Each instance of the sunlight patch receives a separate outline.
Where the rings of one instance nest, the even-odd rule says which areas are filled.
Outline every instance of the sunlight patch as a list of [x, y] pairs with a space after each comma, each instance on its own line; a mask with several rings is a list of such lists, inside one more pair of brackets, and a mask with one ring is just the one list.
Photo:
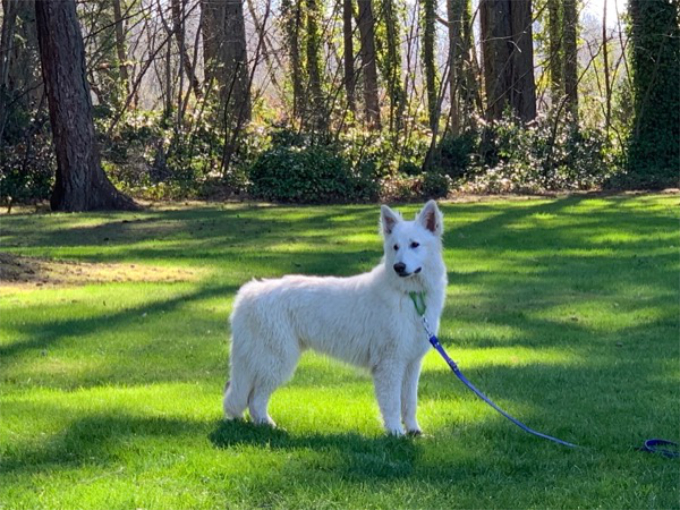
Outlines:
[[64, 286], [79, 286], [95, 283], [130, 282], [176, 282], [197, 281], [203, 274], [202, 270], [124, 263], [97, 263], [74, 261], [57, 261], [46, 258], [18, 256], [0, 252], [0, 279], [3, 283], [3, 287], [8, 288]]

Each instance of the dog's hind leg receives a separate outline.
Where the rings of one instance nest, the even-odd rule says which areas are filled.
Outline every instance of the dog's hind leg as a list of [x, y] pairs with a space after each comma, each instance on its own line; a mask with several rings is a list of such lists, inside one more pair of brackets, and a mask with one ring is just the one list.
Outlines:
[[232, 368], [232, 380], [226, 383], [223, 402], [224, 417], [228, 420], [235, 419], [242, 419], [244, 410], [247, 407], [248, 399], [252, 389], [252, 383], [241, 370]]
[[260, 353], [260, 359], [258, 360], [259, 372], [254, 379], [254, 386], [251, 394], [248, 399], [248, 406], [251, 418], [254, 423], [277, 426], [268, 413], [268, 406], [271, 395], [278, 387], [290, 379], [296, 367], [300, 354], [300, 350], [296, 339], [291, 335], [284, 338], [278, 338], [269, 345], [276, 347]]

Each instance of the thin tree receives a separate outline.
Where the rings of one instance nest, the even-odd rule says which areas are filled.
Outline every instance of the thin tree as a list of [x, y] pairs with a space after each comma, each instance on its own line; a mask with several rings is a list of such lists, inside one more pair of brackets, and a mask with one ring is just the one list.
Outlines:
[[562, 44], [562, 11], [561, 7], [562, 3], [560, 0], [548, 0], [548, 21], [549, 43], [549, 62], [551, 101], [553, 105], [558, 105], [564, 95], [563, 80], [563, 72], [562, 57], [563, 53]]
[[380, 129], [381, 125], [380, 107], [375, 45], [375, 22], [373, 13], [371, 0], [358, 0], [358, 22], [361, 38], [361, 51], [360, 49], [364, 82], [364, 97], [366, 118], [366, 122], [369, 129]]
[[51, 197], [52, 210], [65, 211], [81, 211], [111, 209], [133, 210], [139, 208], [130, 198], [117, 191], [105, 174], [101, 166], [96, 144], [90, 88], [86, 78], [85, 55], [83, 41], [77, 17], [75, 0], [52, 1], [48, 0], [36, 0], [35, 5], [38, 36], [44, 83], [49, 106], [54, 145], [57, 158], [56, 182]]
[[563, 53], [564, 57], [563, 66], [564, 91], [567, 111], [569, 112], [572, 122], [577, 123], [578, 119], [578, 50], [577, 45], [578, 23], [577, 0], [563, 0]]
[[421, 22], [423, 27], [422, 38], [422, 62], [424, 70], [428, 117], [430, 127], [432, 130], [439, 119], [439, 113], [437, 107], [437, 77], [435, 57], [436, 47], [436, 14], [437, 4], [436, 0], [421, 0]]
[[293, 97], [293, 116], [297, 118], [301, 118], [304, 110], [304, 73], [300, 45], [300, 33], [302, 29], [303, 19], [303, 13], [300, 4], [301, 0], [281, 0], [281, 13], [285, 45], [288, 53], [289, 65], [289, 70], [292, 87]]
[[309, 79], [309, 87], [311, 98], [311, 110], [305, 119], [311, 121], [311, 125], [315, 130], [318, 129], [324, 131], [328, 122], [323, 92], [321, 54], [322, 37], [320, 32], [321, 6], [319, 0], [306, 0], [307, 11], [306, 14], [307, 21], [306, 46], [306, 68]]
[[352, 23], [354, 15], [353, 3], [352, 0], [342, 0], [343, 14], [343, 47], [344, 53], [343, 57], [344, 69], [344, 85], [347, 97], [348, 109], [355, 114], [356, 110], [356, 97], [355, 93], [356, 87], [356, 76], [354, 64], [355, 58], [353, 41], [354, 41], [353, 25]]

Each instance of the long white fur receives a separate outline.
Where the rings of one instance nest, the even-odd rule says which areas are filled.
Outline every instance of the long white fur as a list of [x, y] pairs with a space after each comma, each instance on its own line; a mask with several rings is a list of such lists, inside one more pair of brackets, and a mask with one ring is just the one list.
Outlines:
[[[236, 297], [231, 318], [232, 335], [230, 364], [231, 377], [226, 389], [223, 404], [226, 419], [241, 418], [247, 406], [254, 423], [275, 425], [268, 413], [268, 403], [272, 392], [292, 376], [302, 352], [308, 348], [370, 370], [373, 375], [376, 395], [386, 431], [397, 436], [404, 433], [402, 421], [409, 433], [419, 434], [421, 430], [416, 419], [417, 390], [422, 358], [430, 347], [410, 296], [409, 291], [425, 292], [427, 309], [426, 317], [432, 329], [437, 332], [447, 284], [447, 276], [442, 254], [443, 218], [435, 202], [430, 200], [413, 221], [405, 221], [387, 206], [381, 207], [381, 226], [384, 242], [384, 258], [371, 272], [345, 278], [292, 275], [278, 279], [254, 280], [242, 286]], [[398, 263], [404, 263], [406, 277], [399, 276], [393, 267]]]

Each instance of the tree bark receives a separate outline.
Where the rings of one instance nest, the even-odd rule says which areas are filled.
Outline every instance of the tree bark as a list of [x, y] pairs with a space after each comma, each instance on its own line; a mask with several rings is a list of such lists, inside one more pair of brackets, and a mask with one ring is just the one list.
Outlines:
[[305, 117], [306, 120], [311, 122], [312, 129], [318, 129], [324, 131], [328, 122], [322, 86], [321, 43], [322, 45], [319, 22], [321, 17], [321, 8], [317, 0], [306, 0], [307, 14], [306, 55], [306, 63], [307, 73], [309, 80], [309, 88], [311, 99], [311, 109]]
[[343, 33], [344, 55], [344, 84], [347, 96], [348, 108], [351, 112], [356, 113], [356, 97], [355, 93], [356, 85], [354, 62], [353, 31], [352, 20], [354, 16], [352, 0], [343, 0]]
[[483, 45], [484, 77], [486, 92], [486, 117], [490, 120], [497, 120], [501, 118], [505, 109], [508, 104], [523, 122], [533, 121], [536, 115], [536, 102], [533, 66], [533, 39], [531, 27], [531, 0], [481, 0], [480, 7]]
[[578, 69], [577, 38], [578, 18], [576, 0], [563, 0], [563, 49], [564, 57], [563, 68], [564, 90], [566, 98], [567, 111], [570, 113], [573, 122], [578, 122]]
[[241, 126], [251, 119], [252, 111], [250, 96], [250, 88], [248, 68], [247, 49], [243, 8], [243, 0], [225, 0], [225, 17], [222, 29], [225, 39], [222, 50], [224, 70], [224, 77], [221, 83], [224, 107], [227, 108], [229, 118], [232, 126]]
[[439, 119], [439, 115], [437, 109], [437, 80], [435, 56], [436, 44], [436, 32], [435, 28], [436, 14], [436, 0], [421, 0], [422, 4], [422, 27], [423, 25], [422, 59], [425, 77], [428, 116], [430, 128], [434, 130], [435, 126]]
[[364, 98], [365, 104], [366, 122], [369, 129], [380, 129], [381, 125], [378, 82], [376, 58], [375, 45], [375, 24], [371, 2], [371, 0], [358, 0], [358, 23], [361, 39], [361, 55], [364, 80]]
[[90, 89], [86, 76], [84, 45], [77, 18], [75, 0], [37, 0], [35, 4], [38, 35], [44, 83], [49, 105], [50, 117], [57, 160], [56, 182], [51, 197], [51, 208], [57, 211], [80, 211], [114, 209], [136, 210], [138, 206], [128, 197], [118, 192], [108, 179], [102, 169], [96, 145]]
[[121, 0], [113, 0], [113, 5], [115, 28], [116, 46], [117, 58], [118, 56], [119, 75], [125, 96], [126, 98], [129, 94], [129, 80], [127, 50], [125, 38], [125, 24], [123, 17], [121, 6]]
[[559, 104], [563, 96], [563, 82], [562, 77], [563, 71], [562, 56], [563, 52], [562, 47], [562, 29], [561, 0], [548, 0], [548, 12], [549, 50], [549, 63], [551, 95], [551, 101], [554, 106]]
[[402, 63], [400, 47], [400, 37], [399, 18], [395, 9], [394, 0], [382, 0], [382, 16], [384, 21], [385, 33], [385, 58], [384, 73], [388, 95], [390, 99], [390, 131], [400, 132], [403, 127], [403, 119], [406, 102], [405, 92], [402, 86]]
[[513, 44], [511, 72], [511, 92], [510, 103], [522, 121], [529, 122], [536, 118], [536, 94], [534, 72], [533, 43], [531, 0], [513, 0], [510, 5], [512, 17], [511, 26]]
[[180, 58], [186, 75], [190, 83], [191, 88], [197, 98], [201, 98], [202, 94], [201, 87], [198, 79], [191, 59], [186, 48], [185, 35], [185, 0], [172, 0], [171, 5], [171, 12], [173, 28], [180, 53]]
[[297, 118], [301, 118], [304, 110], [303, 102], [304, 104], [303, 76], [302, 61], [300, 47], [300, 31], [302, 24], [303, 16], [300, 4], [300, 0], [281, 0], [281, 7], [286, 45], [288, 51], [289, 65], [293, 95], [293, 116]]

